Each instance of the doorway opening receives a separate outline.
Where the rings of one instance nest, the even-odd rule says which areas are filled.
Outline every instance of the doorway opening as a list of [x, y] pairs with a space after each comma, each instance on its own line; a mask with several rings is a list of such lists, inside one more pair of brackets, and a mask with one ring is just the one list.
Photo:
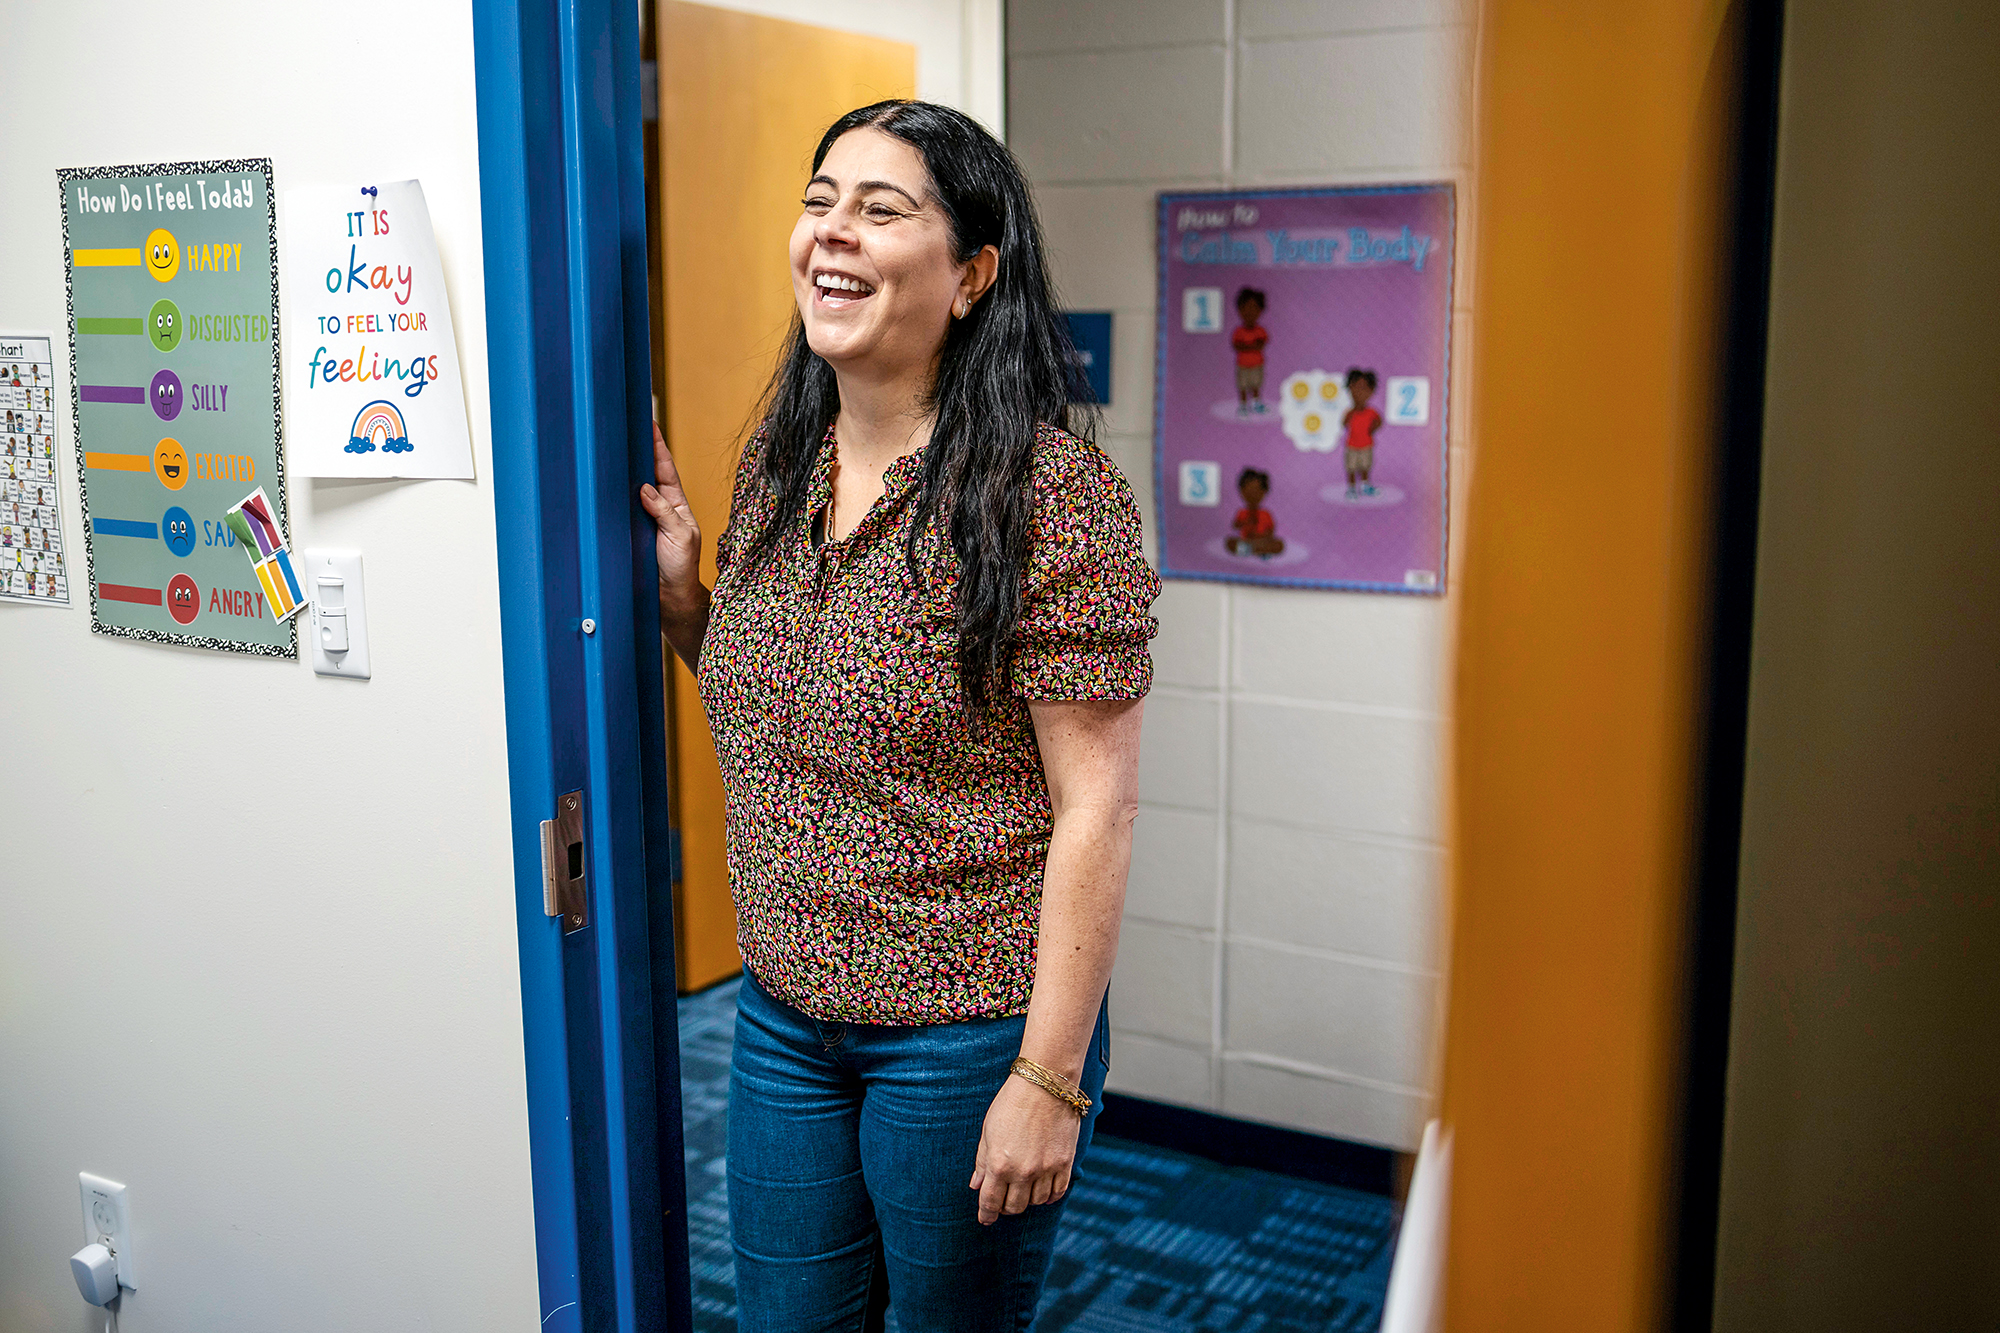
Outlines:
[[[1095, 1141], [1071, 1194], [1038, 1328], [1086, 1327], [1111, 1315], [1219, 1327], [1373, 1329], [1381, 1318], [1400, 1190], [1414, 1143], [1373, 1135], [1345, 1140], [1294, 1114], [1241, 1115], [1219, 1095], [1223, 1066], [1208, 1037], [1220, 1020], [1212, 984], [1198, 1034], [1153, 1031], [1143, 1017], [1162, 970], [1161, 933], [1189, 930], [1162, 916], [1149, 896], [1128, 921], [1138, 969], [1126, 998], [1124, 963], [1111, 995], [1114, 1030], [1127, 1012], [1135, 1021], [1114, 1036], [1113, 1085], [1131, 1069], [1131, 1090], [1108, 1092]], [[827, 124], [858, 105], [924, 93], [965, 107], [976, 84], [972, 2], [933, 5], [957, 20], [958, 50], [942, 61], [921, 31], [899, 41], [865, 5], [814, 7], [809, 23], [712, 5], [660, 0], [642, 9], [641, 48], [649, 69], [646, 156], [656, 412], [704, 536], [704, 580], [713, 584], [713, 540], [724, 528], [738, 458], [792, 317], [793, 290], [784, 257], [813, 147]], [[733, 1328], [734, 1298], [724, 1162], [728, 1073], [736, 988], [741, 984], [725, 852], [722, 784], [694, 682], [682, 663], [664, 651], [675, 848], [674, 909], [694, 1327]], [[1056, 179], [1035, 179], [1065, 281], [1079, 286], [1092, 237], [1118, 225]], [[1130, 415], [1149, 387], [1118, 383], [1100, 440], [1143, 496], [1150, 491], [1151, 427]], [[1141, 816], [1148, 836], [1176, 837], [1194, 812], [1169, 800]], [[1118, 337], [1138, 341], [1153, 312], [1118, 298], [1109, 304]], [[1186, 690], [1172, 683], [1162, 690], [1167, 740], [1186, 725]], [[1141, 187], [1136, 259], [1150, 285], [1149, 187]], [[1006, 66], [996, 15], [987, 54], [995, 83]], [[938, 65], [961, 71], [957, 100], [936, 92]], [[1201, 1061], [1198, 1079], [1162, 1072], [1162, 1057]], [[1049, 46], [1031, 14], [1015, 23], [1031, 46]], [[1158, 851], [1135, 860], [1134, 877], [1159, 875]], [[1214, 953], [1224, 946], [1212, 920], [1204, 944]], [[1188, 614], [1170, 595], [1161, 618]], [[1015, 144], [1034, 176], [1034, 149]], [[1024, 114], [1035, 135], [1047, 118]]]

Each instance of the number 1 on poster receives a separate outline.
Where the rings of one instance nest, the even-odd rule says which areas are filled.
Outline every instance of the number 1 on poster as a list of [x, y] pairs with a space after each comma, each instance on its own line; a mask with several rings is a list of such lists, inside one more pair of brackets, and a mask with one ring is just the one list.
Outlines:
[[1183, 290], [1183, 330], [1192, 333], [1211, 333], [1221, 331], [1222, 289], [1218, 287], [1191, 287]]

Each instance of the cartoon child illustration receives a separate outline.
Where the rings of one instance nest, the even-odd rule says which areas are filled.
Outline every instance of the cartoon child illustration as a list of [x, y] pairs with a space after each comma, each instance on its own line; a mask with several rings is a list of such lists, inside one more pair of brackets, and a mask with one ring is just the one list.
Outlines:
[[1247, 467], [1240, 472], [1237, 487], [1245, 506], [1238, 510], [1232, 522], [1233, 533], [1225, 540], [1226, 549], [1233, 554], [1251, 554], [1265, 558], [1281, 554], [1286, 544], [1275, 534], [1275, 520], [1270, 511], [1262, 507], [1270, 489], [1270, 478], [1268, 472]]
[[1235, 352], [1236, 384], [1239, 400], [1238, 415], [1263, 414], [1267, 409], [1260, 396], [1265, 370], [1265, 347], [1270, 335], [1258, 322], [1266, 308], [1265, 292], [1245, 285], [1237, 294], [1236, 307], [1241, 326], [1231, 332], [1231, 344]]
[[1377, 376], [1373, 370], [1356, 367], [1347, 372], [1345, 383], [1354, 404], [1343, 416], [1346, 431], [1344, 457], [1347, 482], [1347, 499], [1377, 495], [1377, 489], [1369, 481], [1374, 459], [1374, 432], [1382, 423], [1382, 415], [1368, 404], [1377, 386]]

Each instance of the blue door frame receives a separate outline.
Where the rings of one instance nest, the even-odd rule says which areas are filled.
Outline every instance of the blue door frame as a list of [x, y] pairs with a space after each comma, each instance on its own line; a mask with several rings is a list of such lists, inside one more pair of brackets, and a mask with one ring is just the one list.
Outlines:
[[[637, 12], [628, 0], [476, 0], [473, 6], [495, 498], [530, 1137], [542, 1324], [547, 1333], [678, 1333], [691, 1327], [670, 892], [663, 682], [653, 549], [635, 491], [651, 471], [648, 291]], [[589, 924], [569, 933], [543, 909], [540, 827], [562, 792], [583, 790]]]

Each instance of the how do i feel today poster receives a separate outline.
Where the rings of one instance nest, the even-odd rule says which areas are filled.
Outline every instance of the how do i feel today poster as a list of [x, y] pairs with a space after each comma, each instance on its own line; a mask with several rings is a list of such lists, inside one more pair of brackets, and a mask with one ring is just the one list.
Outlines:
[[286, 522], [279, 397], [274, 215], [269, 159], [70, 169], [59, 172], [67, 266], [73, 404], [94, 628], [96, 632], [278, 656], [295, 655], [294, 628], [261, 590], [255, 568], [225, 521], [227, 511], [261, 486]]

